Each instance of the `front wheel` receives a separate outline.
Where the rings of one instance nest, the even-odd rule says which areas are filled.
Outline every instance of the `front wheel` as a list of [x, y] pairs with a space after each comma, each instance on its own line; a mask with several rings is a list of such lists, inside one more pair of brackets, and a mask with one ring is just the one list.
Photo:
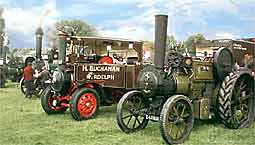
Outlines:
[[65, 107], [61, 106], [61, 102], [58, 101], [56, 94], [52, 89], [51, 86], [48, 86], [44, 91], [41, 98], [41, 105], [44, 111], [48, 114], [54, 114], [63, 113], [68, 109]]
[[190, 100], [186, 97], [182, 95], [174, 95], [168, 99], [164, 105], [160, 115], [160, 131], [163, 138], [168, 144], [179, 144], [184, 142], [188, 137], [193, 127], [194, 121], [193, 112]]
[[124, 95], [120, 100], [117, 106], [117, 121], [118, 125], [122, 131], [126, 133], [130, 133], [138, 131], [145, 128], [147, 125], [149, 120], [146, 118], [145, 111], [148, 107], [146, 104], [145, 100], [141, 92], [137, 91], [131, 91], [124, 94]]
[[95, 90], [87, 88], [83, 88], [79, 89], [72, 95], [70, 105], [71, 105], [70, 110], [71, 114], [74, 119], [78, 121], [85, 120], [92, 118], [96, 115], [99, 109], [100, 104], [100, 100], [99, 96]]

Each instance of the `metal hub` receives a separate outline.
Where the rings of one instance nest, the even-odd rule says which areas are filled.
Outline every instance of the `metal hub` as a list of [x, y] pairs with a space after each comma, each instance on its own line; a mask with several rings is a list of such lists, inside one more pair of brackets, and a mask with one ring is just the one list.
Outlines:
[[57, 106], [57, 100], [53, 100], [52, 103], [53, 106]]
[[86, 104], [86, 107], [90, 107], [91, 105], [90, 101], [89, 103], [88, 101]]

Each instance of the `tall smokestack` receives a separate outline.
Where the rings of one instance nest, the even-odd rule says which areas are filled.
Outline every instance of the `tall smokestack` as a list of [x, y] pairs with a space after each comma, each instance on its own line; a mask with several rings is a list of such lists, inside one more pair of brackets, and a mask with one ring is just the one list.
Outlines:
[[41, 60], [42, 58], [42, 54], [41, 56], [42, 50], [42, 43], [43, 31], [41, 27], [38, 27], [36, 30], [36, 34], [35, 32], [36, 38], [36, 58], [37, 60]]
[[67, 34], [61, 31], [59, 31], [58, 38], [58, 51], [59, 49], [58, 55], [58, 59], [60, 64], [64, 64], [66, 60], [66, 45], [67, 47], [66, 42], [66, 40]]
[[5, 26], [5, 21], [2, 15], [3, 11], [3, 8], [0, 7], [0, 58], [3, 58], [4, 57], [4, 53], [3, 55], [4, 51], [3, 49], [4, 49], [3, 47], [4, 43], [3, 45], [4, 41], [4, 37], [3, 37]]
[[155, 37], [154, 46], [155, 52], [154, 63], [157, 68], [163, 69], [164, 67], [165, 52], [166, 46], [167, 32], [167, 28], [168, 16], [166, 15], [156, 15], [155, 18]]

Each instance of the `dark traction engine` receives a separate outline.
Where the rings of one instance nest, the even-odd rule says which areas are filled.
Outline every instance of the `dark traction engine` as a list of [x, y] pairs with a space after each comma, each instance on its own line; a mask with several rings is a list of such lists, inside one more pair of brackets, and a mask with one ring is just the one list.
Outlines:
[[164, 140], [169, 144], [183, 143], [189, 135], [193, 127], [194, 119], [210, 119], [215, 118], [220, 120], [227, 128], [236, 129], [246, 127], [252, 122], [252, 117], [254, 102], [254, 80], [249, 69], [242, 68], [236, 71], [235, 66], [235, 60], [230, 49], [226, 48], [220, 48], [216, 50], [212, 59], [202, 61], [193, 59], [190, 57], [186, 57], [174, 50], [167, 54], [167, 64], [164, 65], [166, 36], [167, 28], [167, 16], [163, 15], [157, 15], [155, 20], [156, 24], [155, 37], [155, 58], [154, 65], [144, 67], [138, 75], [137, 84], [138, 89], [126, 93], [119, 102], [117, 108], [117, 122], [121, 130], [127, 133], [135, 132], [146, 127], [149, 120], [160, 122], [160, 131]]

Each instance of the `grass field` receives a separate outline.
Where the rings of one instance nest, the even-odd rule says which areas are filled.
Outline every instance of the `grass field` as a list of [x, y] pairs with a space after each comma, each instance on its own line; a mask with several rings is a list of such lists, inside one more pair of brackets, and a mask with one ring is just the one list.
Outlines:
[[[0, 145], [18, 144], [27, 145], [65, 145], [63, 144], [78, 145], [82, 144], [89, 145], [120, 145], [124, 144], [137, 145], [150, 145], [165, 144], [160, 135], [159, 128], [159, 124], [157, 123], [150, 122], [146, 129], [137, 133], [131, 134], [125, 134], [118, 128], [115, 117], [116, 106], [106, 107], [100, 108], [100, 113], [95, 119], [79, 122], [73, 120], [69, 111], [61, 115], [48, 115], [42, 110], [39, 99], [25, 99], [19, 89], [17, 84], [8, 83], [8, 87], [0, 90]], [[255, 145], [255, 122], [251, 127], [238, 130], [232, 130], [226, 129], [223, 125], [215, 123], [211, 121], [196, 121], [194, 126], [195, 126], [188, 140], [183, 145], [193, 145], [197, 144], [202, 145], [207, 145], [211, 144], [216, 145]]]

